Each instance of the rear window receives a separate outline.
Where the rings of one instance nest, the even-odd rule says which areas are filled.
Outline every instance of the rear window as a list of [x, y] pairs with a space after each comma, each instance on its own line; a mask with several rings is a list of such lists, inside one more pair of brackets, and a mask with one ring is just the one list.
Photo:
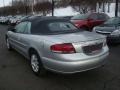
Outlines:
[[109, 16], [105, 14], [98, 14], [98, 20], [104, 20], [105, 21], [109, 19]]
[[37, 23], [34, 25], [32, 25], [32, 31], [31, 29], [32, 34], [60, 34], [71, 33], [80, 32], [80, 30], [78, 30], [78, 28], [74, 26], [71, 22], [63, 21], [54, 21], [50, 22], [52, 21], [46, 21], [48, 22], [43, 22]]
[[53, 32], [56, 31], [54, 32], [58, 31], [62, 31], [75, 30], [76, 28], [73, 24], [66, 22], [52, 22], [54, 23], [49, 23], [48, 26], [51, 32], [52, 30]]

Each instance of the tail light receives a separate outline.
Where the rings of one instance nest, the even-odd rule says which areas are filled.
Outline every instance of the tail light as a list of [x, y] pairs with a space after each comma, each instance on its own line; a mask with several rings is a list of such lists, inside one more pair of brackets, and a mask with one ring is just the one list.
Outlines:
[[56, 44], [51, 46], [50, 48], [52, 52], [59, 53], [68, 54], [77, 52], [75, 50], [75, 49], [71, 43], [66, 43], [64, 44]]

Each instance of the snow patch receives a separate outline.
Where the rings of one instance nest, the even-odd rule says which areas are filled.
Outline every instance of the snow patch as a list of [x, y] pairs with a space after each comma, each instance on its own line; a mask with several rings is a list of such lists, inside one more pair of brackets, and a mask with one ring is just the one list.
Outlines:
[[[65, 8], [56, 8], [54, 11], [54, 16], [73, 16], [78, 14], [80, 13], [76, 11], [70, 6], [69, 6]], [[110, 6], [110, 12], [108, 12], [108, 5], [105, 5], [105, 13], [109, 15], [110, 17], [114, 17], [115, 15], [115, 3], [111, 3]], [[51, 13], [46, 16], [51, 16], [52, 14]], [[99, 12], [102, 12], [102, 10], [99, 10]], [[101, 7], [101, 9], [102, 9], [102, 8]], [[98, 10], [98, 9], [97, 8], [97, 10]]]
[[[65, 8], [58, 8], [54, 10], [54, 16], [73, 16], [79, 14], [79, 13], [74, 10], [73, 10], [71, 6], [69, 6]], [[51, 13], [47, 15], [47, 16], [51, 16]]]

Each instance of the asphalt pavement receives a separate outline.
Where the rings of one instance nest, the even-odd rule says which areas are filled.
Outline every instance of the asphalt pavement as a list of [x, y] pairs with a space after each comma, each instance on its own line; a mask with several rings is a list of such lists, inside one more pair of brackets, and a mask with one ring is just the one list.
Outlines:
[[66, 75], [58, 74], [50, 72], [47, 72], [46, 76], [44, 77], [38, 77], [34, 75], [30, 68], [28, 60], [27, 60], [21, 55], [15, 51], [14, 50], [10, 52], [10, 51], [7, 50], [5, 42], [5, 35], [7, 28], [8, 27], [4, 25], [0, 25], [0, 90], [120, 90], [120, 45], [110, 45], [110, 54], [108, 58], [107, 57], [108, 62], [105, 65], [105, 66], [92, 70], [86, 72], [76, 73], [78, 74]]

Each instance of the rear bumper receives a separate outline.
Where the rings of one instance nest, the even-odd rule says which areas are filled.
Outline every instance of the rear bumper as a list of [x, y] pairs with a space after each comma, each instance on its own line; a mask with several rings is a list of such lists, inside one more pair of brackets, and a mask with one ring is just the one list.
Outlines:
[[58, 60], [54, 60], [46, 58], [41, 58], [43, 59], [43, 63], [45, 68], [59, 73], [63, 73], [67, 74], [80, 72], [85, 71], [99, 67], [103, 65], [104, 65], [107, 60], [105, 59], [109, 54], [108, 50], [106, 53], [105, 51], [105, 53], [95, 57], [91, 58], [86, 58], [85, 60], [73, 61], [69, 61], [67, 62]]

